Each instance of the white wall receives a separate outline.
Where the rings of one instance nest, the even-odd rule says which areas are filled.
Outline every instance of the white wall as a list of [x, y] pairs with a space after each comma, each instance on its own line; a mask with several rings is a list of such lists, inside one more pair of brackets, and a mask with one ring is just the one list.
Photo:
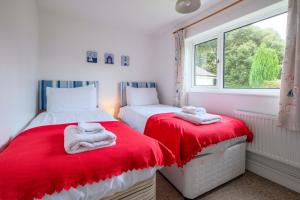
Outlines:
[[[50, 11], [40, 10], [40, 46], [39, 79], [84, 80], [99, 80], [101, 85], [100, 98], [102, 106], [110, 112], [118, 106], [118, 83], [121, 81], [149, 81], [154, 80], [155, 74], [152, 69], [153, 42], [151, 38], [141, 33], [134, 32], [129, 29], [125, 30], [117, 27], [113, 27], [110, 25], [93, 22], [52, 13]], [[98, 59], [100, 59], [100, 63], [92, 64], [86, 62], [86, 51], [93, 50], [98, 51]], [[115, 65], [105, 65], [103, 61], [104, 52], [110, 52], [115, 54]], [[130, 67], [126, 68], [120, 66], [120, 56], [124, 54], [130, 56]]]
[[[217, 112], [225, 114], [232, 114], [234, 110], [241, 109], [272, 114], [277, 114], [279, 101], [278, 97], [262, 96], [248, 95], [226, 94], [202, 93], [198, 92], [194, 92], [188, 94], [188, 100], [190, 105], [205, 106], [210, 112]], [[174, 55], [174, 40], [171, 31], [167, 34], [165, 34], [157, 38], [156, 53], [158, 58], [156, 62], [157, 70], [158, 73], [157, 80], [159, 86], [160, 96], [163, 103], [170, 104], [174, 104], [175, 88], [175, 78]], [[234, 7], [233, 7], [215, 16], [211, 17], [188, 30], [187, 36], [191, 37], [197, 34], [218, 26], [263, 8], [279, 1], [279, 0], [245, 0]], [[208, 13], [203, 13], [204, 17]]]
[[202, 106], [208, 109], [208, 111], [215, 113], [225, 114], [229, 115], [233, 115], [235, 110], [239, 109], [249, 111], [268, 114], [277, 115], [279, 107], [279, 98], [275, 96], [250, 95], [240, 94], [221, 94], [207, 93], [193, 92], [188, 94], [188, 101], [190, 105], [198, 106]]
[[175, 46], [173, 35], [170, 35], [166, 34], [168, 35], [164, 35], [161, 37], [157, 38], [156, 43], [155, 60], [156, 80], [158, 84], [158, 88], [159, 98], [161, 103], [166, 104], [173, 105], [175, 102], [175, 94], [176, 86], [175, 82], [176, 78], [175, 63], [175, 56], [174, 52]]
[[0, 98], [0, 144], [5, 141], [11, 136], [15, 135], [34, 116], [36, 111], [37, 72], [38, 36], [38, 19], [37, 6], [35, 0], [1, 0], [0, 3], [0, 82], [0, 89], [1, 93]]

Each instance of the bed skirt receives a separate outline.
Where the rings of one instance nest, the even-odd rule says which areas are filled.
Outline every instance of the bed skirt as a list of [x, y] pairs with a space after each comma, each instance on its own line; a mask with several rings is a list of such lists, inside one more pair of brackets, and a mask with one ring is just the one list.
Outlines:
[[153, 176], [153, 177], [149, 179], [139, 183], [131, 187], [125, 191], [119, 192], [115, 194], [112, 196], [103, 198], [102, 200], [133, 200], [131, 199], [138, 200], [156, 200], [156, 175]]

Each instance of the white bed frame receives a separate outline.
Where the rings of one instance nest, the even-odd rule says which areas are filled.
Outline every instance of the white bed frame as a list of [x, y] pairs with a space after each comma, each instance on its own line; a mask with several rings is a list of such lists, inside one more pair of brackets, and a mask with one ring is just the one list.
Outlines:
[[223, 184], [245, 173], [245, 161], [246, 143], [241, 143], [235, 145], [228, 148], [223, 152], [219, 152], [195, 157], [195, 158], [186, 164], [183, 168], [179, 168], [174, 165], [170, 167], [166, 167], [160, 170], [164, 177], [168, 179], [177, 189], [184, 197], [189, 199], [193, 199]]
[[149, 179], [136, 184], [125, 191], [119, 192], [110, 197], [103, 198], [102, 200], [156, 200], [156, 174], [151, 178]]

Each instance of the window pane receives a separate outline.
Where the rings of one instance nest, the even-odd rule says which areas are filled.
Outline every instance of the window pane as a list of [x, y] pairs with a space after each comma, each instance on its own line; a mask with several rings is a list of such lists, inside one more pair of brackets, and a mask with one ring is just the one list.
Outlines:
[[215, 86], [217, 81], [216, 77], [217, 73], [217, 39], [214, 39], [209, 41], [195, 45], [194, 65], [194, 85], [197, 86]]
[[285, 13], [241, 28], [239, 28], [225, 33], [224, 56], [224, 88], [280, 88], [280, 77], [284, 54], [287, 14]]

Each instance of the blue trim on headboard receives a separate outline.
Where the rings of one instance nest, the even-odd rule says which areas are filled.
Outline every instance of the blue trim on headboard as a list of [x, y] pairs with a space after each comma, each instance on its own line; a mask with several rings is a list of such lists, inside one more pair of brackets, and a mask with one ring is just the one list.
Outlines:
[[156, 88], [157, 86], [158, 85], [154, 82], [121, 82], [120, 85], [120, 107], [126, 106], [127, 105], [126, 94], [126, 87], [129, 86], [137, 88]]
[[73, 81], [55, 80], [40, 80], [39, 83], [39, 88], [38, 93], [39, 100], [38, 109], [39, 111], [43, 111], [47, 109], [47, 104], [46, 89], [47, 87], [64, 88], [73, 88], [91, 85], [94, 85], [97, 89], [97, 99], [99, 96], [99, 82], [97, 81]]

